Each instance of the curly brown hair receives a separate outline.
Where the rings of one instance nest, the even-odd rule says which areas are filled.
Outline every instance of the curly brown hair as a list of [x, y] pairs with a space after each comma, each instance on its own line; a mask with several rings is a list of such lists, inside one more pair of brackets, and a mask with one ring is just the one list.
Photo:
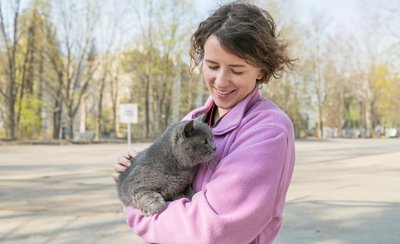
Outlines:
[[290, 59], [285, 52], [287, 46], [286, 42], [282, 42], [277, 39], [275, 31], [276, 28], [274, 20], [268, 12], [252, 4], [238, 1], [223, 5], [216, 10], [205, 20], [200, 23], [198, 28], [191, 38], [191, 43], [190, 54], [193, 68], [198, 67], [204, 56], [204, 45], [206, 41], [211, 35], [215, 35], [219, 41], [220, 45], [227, 51], [245, 60], [249, 63], [264, 70], [264, 76], [256, 82], [261, 83], [268, 83], [272, 76], [279, 79], [286, 67], [290, 69], [294, 69], [294, 61], [297, 59]]

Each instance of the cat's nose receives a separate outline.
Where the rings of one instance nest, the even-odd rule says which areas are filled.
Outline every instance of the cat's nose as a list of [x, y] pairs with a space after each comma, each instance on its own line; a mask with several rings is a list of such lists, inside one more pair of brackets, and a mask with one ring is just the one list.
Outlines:
[[212, 145], [211, 148], [213, 151], [216, 151], [216, 146], [214, 145]]

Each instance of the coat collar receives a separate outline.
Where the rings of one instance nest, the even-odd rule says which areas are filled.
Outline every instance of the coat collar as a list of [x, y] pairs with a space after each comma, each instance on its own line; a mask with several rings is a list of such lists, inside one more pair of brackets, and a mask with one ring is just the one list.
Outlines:
[[[240, 123], [245, 115], [250, 109], [260, 98], [259, 89], [257, 85], [249, 94], [249, 95], [231, 109], [221, 120], [217, 126], [212, 129], [214, 135], [221, 135], [226, 133], [236, 128]], [[197, 117], [207, 112], [211, 107], [213, 103], [213, 99], [210, 95], [205, 104], [200, 108], [195, 111], [194, 112], [192, 117]]]

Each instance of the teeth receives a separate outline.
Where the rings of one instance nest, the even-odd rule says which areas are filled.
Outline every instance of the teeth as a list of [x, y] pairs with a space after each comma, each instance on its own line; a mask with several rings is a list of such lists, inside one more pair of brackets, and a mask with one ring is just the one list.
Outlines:
[[231, 91], [227, 92], [218, 90], [219, 89], [216, 89], [217, 93], [221, 95], [227, 95], [231, 93], [233, 92]]

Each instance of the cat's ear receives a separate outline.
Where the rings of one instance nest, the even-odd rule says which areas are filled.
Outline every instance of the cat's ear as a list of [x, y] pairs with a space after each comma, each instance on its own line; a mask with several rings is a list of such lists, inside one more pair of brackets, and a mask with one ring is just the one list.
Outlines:
[[190, 120], [186, 122], [183, 129], [183, 136], [188, 137], [193, 128], [193, 123], [194, 121], [192, 120]]
[[206, 123], [207, 124], [206, 118], [207, 120], [207, 114], [203, 114], [201, 115], [194, 119], [203, 123]]

